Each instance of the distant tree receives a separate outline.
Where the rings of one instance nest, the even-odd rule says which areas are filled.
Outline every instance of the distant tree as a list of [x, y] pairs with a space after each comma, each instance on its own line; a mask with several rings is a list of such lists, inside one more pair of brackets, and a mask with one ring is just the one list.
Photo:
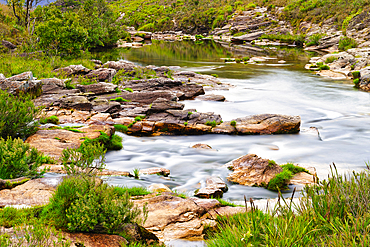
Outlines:
[[17, 18], [18, 24], [27, 27], [29, 27], [31, 22], [31, 10], [37, 6], [42, 0], [6, 0], [8, 5], [12, 10], [14, 16]]

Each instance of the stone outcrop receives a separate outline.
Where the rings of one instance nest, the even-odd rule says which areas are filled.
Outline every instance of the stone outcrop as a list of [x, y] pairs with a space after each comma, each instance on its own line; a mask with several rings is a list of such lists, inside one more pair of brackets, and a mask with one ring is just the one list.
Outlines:
[[8, 205], [25, 205], [30, 206], [47, 204], [60, 180], [55, 178], [51, 179], [52, 178], [41, 178], [37, 179], [31, 180], [12, 189], [6, 189], [0, 190], [0, 208]]
[[283, 170], [280, 166], [266, 159], [261, 158], [254, 154], [248, 154], [232, 161], [224, 165], [224, 166], [233, 171], [227, 178], [231, 182], [237, 183], [242, 185], [253, 186], [263, 186], [267, 185], [272, 178]]
[[144, 225], [146, 229], [153, 233], [162, 241], [185, 238], [192, 238], [196, 237], [201, 238], [204, 228], [204, 226], [210, 219], [205, 215], [208, 211], [220, 206], [220, 204], [217, 200], [211, 199], [211, 200], [191, 198], [185, 199], [175, 196], [170, 193], [162, 193], [162, 195], [146, 199], [138, 200], [134, 201], [135, 205], [141, 207], [147, 203], [148, 217]]
[[84, 140], [86, 138], [94, 139], [100, 136], [100, 131], [104, 132], [110, 136], [114, 133], [114, 127], [110, 126], [100, 125], [92, 125], [79, 128], [78, 129], [80, 133], [75, 132], [63, 129], [45, 129], [39, 130], [33, 135], [26, 139], [26, 142], [41, 152], [52, 157], [57, 158], [61, 158], [62, 150], [68, 148], [78, 148]]
[[73, 76], [84, 75], [88, 74], [91, 70], [87, 68], [82, 65], [72, 65], [62, 68], [56, 69], [53, 71], [57, 73], [60, 75], [69, 76]]
[[77, 89], [78, 88], [81, 92], [87, 93], [91, 93], [97, 95], [113, 93], [115, 92], [118, 86], [111, 83], [100, 82], [98, 83], [87, 85], [78, 85]]
[[9, 41], [3, 40], [1, 41], [3, 42], [1, 42], [3, 46], [11, 50], [15, 49], [18, 47]]
[[6, 91], [11, 94], [16, 95], [17, 95], [22, 92], [25, 93], [29, 93], [33, 95], [34, 96], [39, 96], [42, 92], [42, 82], [39, 80], [34, 79], [33, 75], [31, 71], [29, 71], [7, 78], [0, 79], [0, 90], [2, 90]]

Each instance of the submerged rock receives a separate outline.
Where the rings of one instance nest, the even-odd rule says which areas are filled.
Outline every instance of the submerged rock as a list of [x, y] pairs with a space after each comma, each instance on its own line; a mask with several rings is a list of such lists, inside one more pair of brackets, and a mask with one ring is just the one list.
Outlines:
[[197, 197], [209, 199], [212, 198], [221, 198], [223, 194], [223, 191], [221, 189], [214, 186], [208, 186], [204, 188], [202, 188], [200, 189], [195, 192], [195, 196]]
[[203, 144], [200, 143], [193, 145], [192, 148], [199, 149], [212, 149], [212, 147], [206, 144]]
[[264, 186], [268, 184], [270, 180], [277, 174], [284, 170], [279, 166], [273, 162], [271, 162], [267, 159], [261, 158], [254, 154], [249, 154], [238, 158], [224, 165], [224, 166], [233, 171], [227, 178], [231, 182], [237, 183], [242, 185], [253, 186]]

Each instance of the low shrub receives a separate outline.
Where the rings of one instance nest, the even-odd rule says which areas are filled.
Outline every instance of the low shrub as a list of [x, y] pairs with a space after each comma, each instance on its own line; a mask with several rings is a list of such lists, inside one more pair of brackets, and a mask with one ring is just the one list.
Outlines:
[[230, 125], [235, 127], [236, 125], [236, 121], [234, 120], [230, 122]]
[[324, 64], [325, 65], [321, 65], [317, 68], [319, 68], [319, 70], [330, 70], [330, 67], [328, 65]]
[[344, 37], [340, 39], [338, 45], [338, 49], [342, 51], [345, 51], [352, 48], [356, 48], [358, 45], [358, 43], [353, 39], [348, 37]]
[[208, 121], [205, 123], [206, 125], [214, 127], [217, 126], [218, 123], [214, 120], [212, 121]]
[[310, 46], [317, 45], [315, 46], [319, 45], [319, 43], [320, 39], [324, 37], [324, 34], [320, 33], [315, 33], [317, 34], [313, 34], [313, 35], [309, 37], [308, 43], [307, 41], [306, 46]]
[[95, 174], [99, 171], [103, 170], [105, 166], [105, 155], [106, 149], [105, 151], [104, 145], [98, 142], [84, 141], [78, 149], [68, 148], [63, 150], [61, 159], [64, 171], [69, 175], [85, 174], [89, 174], [91, 175]]
[[128, 131], [128, 127], [124, 125], [118, 124], [116, 125], [114, 125], [115, 130], [120, 132], [125, 133]]
[[293, 175], [298, 173], [303, 172], [309, 173], [305, 168], [297, 166], [292, 163], [288, 163], [284, 165], [281, 165], [282, 168], [287, 170], [291, 171]]
[[116, 196], [124, 196], [126, 193], [131, 196], [138, 196], [152, 194], [144, 187], [119, 187], [115, 186], [117, 187], [113, 187], [114, 192], [118, 195]]
[[124, 90], [129, 92], [133, 92], [133, 89], [131, 88], [124, 88]]
[[[122, 226], [127, 223], [143, 223], [143, 219], [140, 215], [142, 211], [134, 205], [129, 199], [128, 193], [118, 195], [117, 191], [114, 187], [100, 183], [94, 177], [78, 176], [66, 177], [57, 188], [53, 196], [50, 200], [50, 204], [43, 210], [43, 216], [51, 219], [55, 226], [66, 229], [73, 232], [96, 232], [117, 233]], [[145, 218], [145, 208], [144, 210], [144, 220]]]
[[0, 90], [0, 137], [6, 139], [9, 137], [14, 138], [19, 137], [24, 139], [37, 131], [38, 122], [33, 120], [41, 113], [41, 108], [35, 107], [30, 96], [22, 94], [18, 96], [14, 96], [4, 91]]
[[356, 79], [360, 78], [360, 72], [358, 71], [353, 71], [352, 74], [353, 78]]
[[40, 119], [40, 123], [43, 124], [49, 123], [56, 124], [56, 125], [60, 124], [59, 119], [57, 116], [53, 115], [54, 116], [45, 117], [47, 118], [42, 118]]
[[360, 80], [361, 79], [357, 78], [353, 80], [353, 82], [357, 88], [358, 84], [359, 85]]
[[39, 172], [38, 169], [43, 163], [49, 163], [50, 158], [44, 156], [34, 148], [31, 148], [29, 144], [25, 143], [19, 138], [13, 139], [8, 137], [6, 140], [0, 137], [0, 178], [5, 179], [12, 179], [20, 177], [28, 177], [33, 178], [42, 176], [45, 172], [45, 170]]
[[327, 64], [331, 63], [337, 60], [338, 58], [339, 57], [331, 56], [329, 57], [325, 60], [326, 65]]

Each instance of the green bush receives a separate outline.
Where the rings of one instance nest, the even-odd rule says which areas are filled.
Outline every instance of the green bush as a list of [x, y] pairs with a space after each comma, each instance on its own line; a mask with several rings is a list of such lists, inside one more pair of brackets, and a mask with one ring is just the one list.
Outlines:
[[106, 151], [103, 144], [96, 142], [84, 141], [78, 149], [67, 148], [62, 151], [62, 155], [61, 159], [63, 167], [67, 174], [71, 175], [84, 174], [88, 174], [92, 175], [97, 173], [99, 171], [103, 170], [105, 166], [105, 153]]
[[54, 116], [45, 117], [47, 118], [42, 118], [39, 120], [41, 124], [51, 123], [56, 125], [60, 124], [59, 119], [57, 116], [53, 115]]
[[327, 64], [331, 63], [337, 60], [338, 58], [339, 57], [331, 56], [329, 57], [325, 60], [326, 65]]
[[32, 101], [30, 96], [25, 95], [21, 94], [18, 97], [11, 95], [4, 91], [0, 90], [0, 137], [5, 139], [9, 137], [14, 138], [18, 137], [25, 138], [37, 131], [38, 122], [33, 119], [41, 112], [41, 108], [35, 107]]
[[360, 80], [361, 79], [357, 78], [353, 80], [353, 82], [357, 88], [358, 84], [359, 85]]
[[114, 192], [118, 195], [116, 196], [124, 196], [126, 193], [131, 196], [138, 196], [152, 194], [144, 187], [130, 187], [132, 188], [124, 187], [119, 187], [115, 186], [117, 187], [113, 187]]
[[234, 120], [230, 122], [230, 125], [235, 127], [236, 125], [236, 121]]
[[293, 175], [298, 173], [303, 172], [309, 173], [305, 168], [297, 166], [292, 163], [288, 163], [284, 165], [281, 165], [281, 166], [285, 171], [285, 169], [291, 171]]
[[208, 121], [204, 124], [206, 125], [214, 127], [217, 126], [218, 123], [214, 120], [212, 121]]
[[121, 133], [126, 133], [128, 131], [128, 127], [124, 125], [118, 124], [116, 125], [114, 125], [116, 131], [123, 132]]
[[39, 177], [45, 173], [45, 170], [38, 172], [37, 170], [41, 165], [49, 160], [34, 148], [30, 148], [30, 144], [24, 143], [20, 138], [14, 139], [8, 138], [5, 140], [2, 138], [0, 138], [0, 179], [11, 179], [25, 176], [30, 178]]
[[124, 88], [124, 90], [129, 92], [133, 92], [133, 89], [131, 88]]
[[[111, 186], [105, 184], [101, 184], [94, 177], [78, 176], [66, 177], [57, 188], [53, 196], [50, 200], [50, 204], [44, 209], [43, 214], [44, 218], [50, 218], [56, 227], [64, 228], [70, 231], [79, 232], [96, 232], [117, 233], [125, 223], [143, 223], [142, 216], [140, 218], [141, 210], [134, 206], [133, 202], [130, 201], [127, 193], [118, 195], [117, 191]], [[144, 214], [145, 217], [145, 209]]]
[[342, 51], [345, 51], [352, 48], [356, 48], [358, 45], [358, 43], [353, 39], [348, 37], [344, 37], [340, 39], [338, 45], [338, 49]]
[[330, 70], [330, 67], [329, 66], [324, 64], [325, 65], [321, 65], [317, 68], [319, 68], [319, 70]]
[[360, 72], [358, 71], [353, 71], [352, 74], [353, 78], [356, 79], [360, 78]]
[[324, 34], [320, 33], [316, 33], [309, 37], [309, 40], [307, 44], [306, 42], [306, 46], [310, 46], [317, 45], [315, 46], [319, 45], [319, 43], [320, 39], [324, 37]]

